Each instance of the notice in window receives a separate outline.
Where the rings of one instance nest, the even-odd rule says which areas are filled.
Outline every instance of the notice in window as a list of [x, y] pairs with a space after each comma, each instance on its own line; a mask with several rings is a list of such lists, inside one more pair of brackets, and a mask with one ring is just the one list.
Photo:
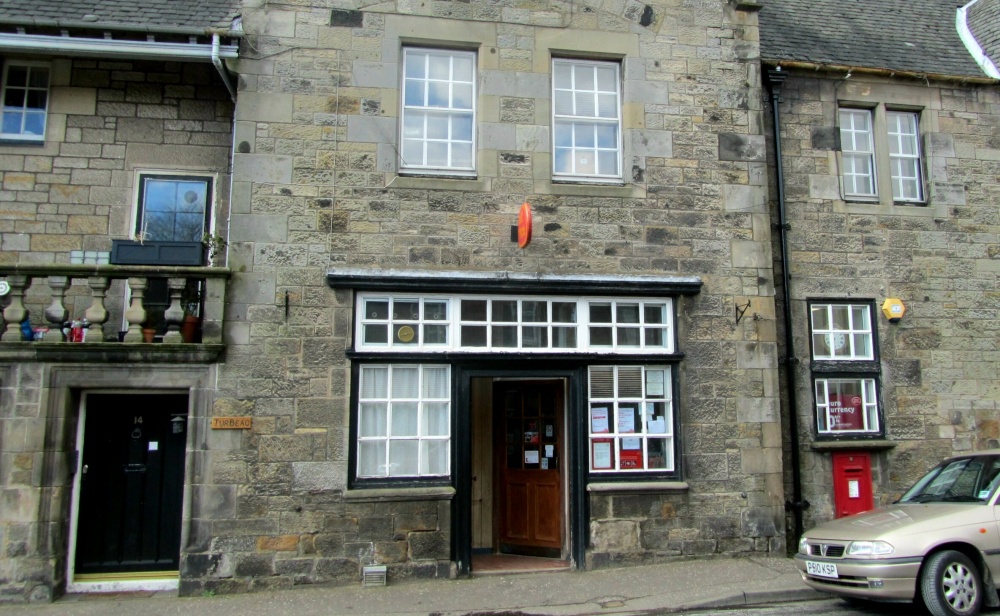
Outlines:
[[622, 450], [641, 450], [641, 440], [638, 438], [622, 438]]
[[539, 454], [538, 450], [525, 450], [524, 455], [524, 460], [525, 464], [539, 464]]
[[618, 419], [618, 433], [634, 433], [636, 428], [635, 423], [635, 414], [632, 409], [621, 409], [620, 415]]
[[608, 407], [597, 407], [591, 409], [592, 419], [592, 433], [609, 433], [609, 424]]
[[545, 458], [552, 458], [554, 455], [554, 445], [546, 444], [544, 447]]
[[647, 396], [664, 396], [664, 372], [659, 370], [651, 370], [646, 373]]
[[605, 442], [594, 442], [592, 445], [592, 459], [593, 469], [597, 470], [612, 469], [611, 446], [611, 442], [603, 441]]

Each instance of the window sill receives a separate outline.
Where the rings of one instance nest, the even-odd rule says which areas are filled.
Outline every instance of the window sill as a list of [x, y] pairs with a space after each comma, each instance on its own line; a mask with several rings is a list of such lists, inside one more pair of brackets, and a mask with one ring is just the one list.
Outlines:
[[431, 190], [435, 189], [474, 192], [490, 191], [489, 179], [474, 176], [464, 177], [452, 175], [418, 175], [386, 174], [386, 187], [408, 189]]
[[875, 439], [871, 440], [847, 440], [825, 441], [816, 441], [811, 444], [811, 450], [816, 451], [860, 450], [870, 450], [875, 451], [892, 449], [896, 447], [896, 442], [883, 439]]
[[637, 481], [633, 482], [592, 482], [587, 485], [587, 492], [614, 493], [637, 492], [687, 492], [689, 489], [689, 483], [682, 481]]
[[344, 501], [359, 502], [392, 502], [422, 500], [451, 500], [455, 494], [455, 489], [450, 486], [436, 486], [432, 487], [357, 489], [344, 491], [343, 495]]
[[9, 136], [0, 137], [0, 146], [18, 146], [41, 147], [45, 146], [45, 139], [26, 139]]

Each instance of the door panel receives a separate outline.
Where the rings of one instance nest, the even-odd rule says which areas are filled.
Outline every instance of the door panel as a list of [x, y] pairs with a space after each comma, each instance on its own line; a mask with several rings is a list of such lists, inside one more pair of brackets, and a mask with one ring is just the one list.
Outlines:
[[87, 398], [74, 572], [80, 574], [159, 571], [178, 570], [184, 462], [186, 443], [187, 396], [174, 394], [145, 395], [119, 394], [91, 394]]
[[512, 381], [494, 383], [495, 450], [496, 454], [498, 507], [498, 541], [501, 552], [561, 557], [564, 524], [562, 468], [563, 446], [562, 439], [563, 381]]

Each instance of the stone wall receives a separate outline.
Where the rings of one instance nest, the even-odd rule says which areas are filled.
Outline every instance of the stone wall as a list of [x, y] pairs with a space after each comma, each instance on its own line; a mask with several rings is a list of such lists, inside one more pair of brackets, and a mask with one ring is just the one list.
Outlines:
[[[1000, 256], [997, 176], [1000, 171], [1000, 95], [995, 87], [881, 78], [855, 74], [846, 83], [842, 74], [791, 73], [783, 87], [780, 107], [788, 222], [794, 346], [798, 358], [796, 402], [798, 409], [805, 497], [813, 505], [806, 513], [806, 528], [834, 516], [830, 451], [815, 451], [816, 427], [809, 365], [808, 298], [825, 298], [874, 300], [878, 309], [886, 297], [901, 298], [908, 309], [902, 321], [892, 324], [876, 311], [881, 373], [881, 402], [889, 448], [872, 450], [875, 506], [893, 502], [924, 471], [945, 456], [998, 446], [1000, 395], [996, 377], [1000, 372], [1000, 323], [996, 309]], [[925, 205], [868, 204], [845, 202], [839, 194], [836, 117], [837, 101], [920, 110], [921, 147], [928, 199]]]
[[[393, 575], [444, 574], [449, 525], [442, 511], [411, 531], [407, 510], [426, 506], [420, 494], [385, 502], [375, 529], [351, 503], [347, 486], [350, 370], [351, 293], [330, 290], [323, 275], [332, 267], [624, 274], [697, 275], [705, 282], [700, 295], [679, 302], [681, 452], [689, 491], [682, 496], [593, 496], [591, 567], [641, 561], [649, 556], [783, 551], [781, 459], [771, 261], [756, 16], [721, 0], [655, 2], [644, 6], [607, 2], [574, 9], [553, 1], [515, 8], [477, 0], [465, 3], [386, 3], [358, 11], [276, 3], [249, 3], [245, 10], [236, 129], [229, 265], [235, 270], [227, 316], [227, 360], [220, 373], [217, 409], [236, 408], [255, 417], [254, 434], [213, 458], [212, 477], [236, 491], [236, 505], [209, 522], [213, 545], [206, 559], [235, 557], [232, 567], [195, 566], [185, 572], [187, 593], [234, 579], [233, 586], [246, 589], [270, 574], [281, 584], [332, 579], [322, 569], [329, 558], [362, 563], [357, 548], [373, 542]], [[407, 43], [472, 48], [478, 52], [477, 178], [464, 180], [397, 175], [400, 46]], [[551, 181], [549, 65], [553, 54], [622, 59], [625, 182], [620, 186], [559, 184]], [[510, 239], [510, 229], [524, 200], [535, 208], [534, 240], [522, 251]], [[340, 538], [318, 550], [312, 538], [332, 532]], [[750, 303], [746, 318], [736, 325], [734, 306]], [[636, 536], [632, 544], [603, 539], [610, 534]], [[421, 547], [428, 536], [437, 549]]]

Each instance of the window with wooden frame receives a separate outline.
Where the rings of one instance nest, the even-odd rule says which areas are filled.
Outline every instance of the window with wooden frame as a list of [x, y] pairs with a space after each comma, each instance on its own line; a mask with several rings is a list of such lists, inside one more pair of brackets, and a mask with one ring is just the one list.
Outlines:
[[0, 140], [33, 141], [44, 141], [45, 137], [49, 101], [50, 67], [44, 63], [7, 61], [3, 67], [2, 99], [3, 103], [0, 124]]
[[616, 62], [563, 59], [554, 59], [552, 64], [553, 156], [553, 178], [557, 180], [584, 181], [620, 181], [622, 177], [622, 129], [620, 64]]
[[[842, 107], [839, 111], [841, 150], [841, 179], [845, 200], [879, 200], [880, 190], [885, 190], [896, 203], [921, 203], [925, 201], [919, 131], [919, 113], [912, 111], [887, 109], [883, 104], [872, 108], [858, 108]], [[879, 179], [887, 178], [889, 187]]]

